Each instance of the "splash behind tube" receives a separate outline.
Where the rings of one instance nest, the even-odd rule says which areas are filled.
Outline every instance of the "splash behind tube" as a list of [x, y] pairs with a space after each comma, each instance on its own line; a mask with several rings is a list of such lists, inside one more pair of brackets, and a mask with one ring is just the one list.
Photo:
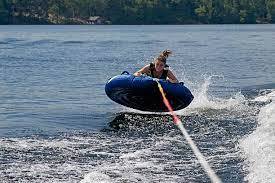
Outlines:
[[[122, 105], [132, 108], [144, 111], [159, 112], [168, 112], [168, 110], [162, 101], [162, 97], [158, 89], [157, 83], [151, 77], [147, 76], [143, 76], [137, 77], [124, 71], [121, 75], [116, 76], [112, 78], [106, 83], [105, 87], [105, 91], [108, 97], [114, 101]], [[192, 101], [194, 97], [188, 88], [183, 85], [183, 83], [172, 83], [168, 81], [164, 80], [159, 80], [166, 94], [167, 98], [174, 110], [179, 110], [184, 108], [188, 106]]]

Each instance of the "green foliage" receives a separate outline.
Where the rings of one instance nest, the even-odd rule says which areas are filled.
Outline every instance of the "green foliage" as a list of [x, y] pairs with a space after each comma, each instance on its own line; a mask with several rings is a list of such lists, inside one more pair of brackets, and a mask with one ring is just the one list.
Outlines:
[[165, 0], [167, 1], [161, 0], [47, 0], [0, 0], [0, 23], [7, 21], [10, 14], [13, 18], [10, 20], [17, 19], [28, 19], [39, 20], [43, 22], [54, 23], [74, 23], [73, 20], [86, 20], [91, 16], [99, 16], [115, 24], [179, 24], [202, 23], [270, 23], [275, 22], [275, 0]]
[[0, 0], [0, 24], [7, 24], [8, 22], [9, 17], [9, 13], [7, 4], [6, 0]]
[[268, 0], [266, 4], [267, 12], [267, 18], [270, 22], [275, 23], [275, 0]]

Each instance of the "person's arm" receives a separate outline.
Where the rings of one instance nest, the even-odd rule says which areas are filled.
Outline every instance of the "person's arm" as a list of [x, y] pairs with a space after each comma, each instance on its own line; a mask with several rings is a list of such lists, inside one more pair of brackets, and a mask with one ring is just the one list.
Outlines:
[[149, 72], [150, 65], [147, 65], [145, 66], [141, 69], [134, 73], [135, 76], [141, 76], [143, 74], [148, 74]]
[[172, 72], [173, 71], [168, 70], [167, 77], [168, 75], [168, 80], [172, 83], [179, 83], [179, 81], [178, 80]]

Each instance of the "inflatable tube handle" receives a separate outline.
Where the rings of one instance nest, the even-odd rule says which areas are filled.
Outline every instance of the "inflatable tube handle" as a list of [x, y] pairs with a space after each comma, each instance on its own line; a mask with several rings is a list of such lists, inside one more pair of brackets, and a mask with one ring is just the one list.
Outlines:
[[129, 72], [128, 71], [124, 71], [120, 74], [123, 75], [129, 75]]

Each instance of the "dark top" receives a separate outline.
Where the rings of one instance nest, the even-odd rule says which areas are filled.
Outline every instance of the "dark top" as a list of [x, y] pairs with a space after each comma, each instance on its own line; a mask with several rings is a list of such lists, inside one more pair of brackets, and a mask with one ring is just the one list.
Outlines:
[[[151, 74], [150, 72], [151, 76], [151, 77], [156, 78], [157, 78], [154, 74], [155, 68], [154, 63], [150, 63], [150, 70]], [[161, 74], [160, 78], [157, 79], [165, 79], [166, 81], [168, 73], [168, 69], [164, 69], [162, 75]], [[165, 68], [170, 67], [167, 65], [165, 65]]]

